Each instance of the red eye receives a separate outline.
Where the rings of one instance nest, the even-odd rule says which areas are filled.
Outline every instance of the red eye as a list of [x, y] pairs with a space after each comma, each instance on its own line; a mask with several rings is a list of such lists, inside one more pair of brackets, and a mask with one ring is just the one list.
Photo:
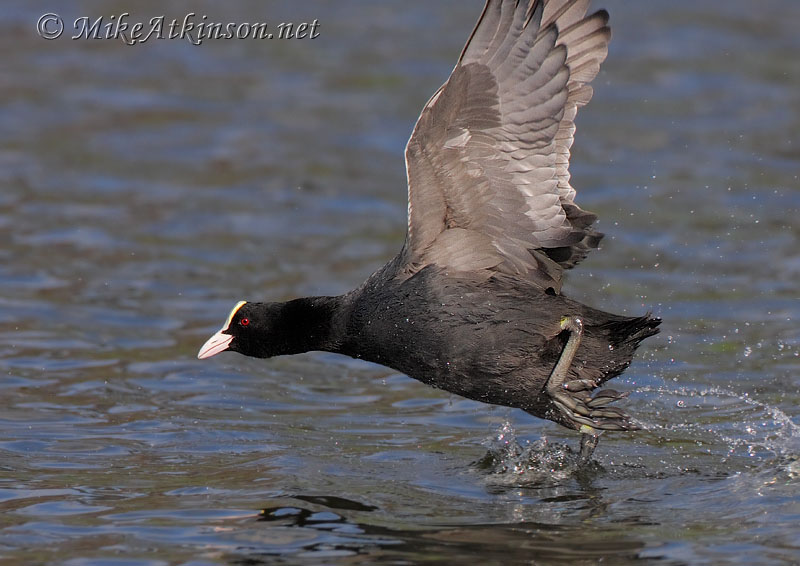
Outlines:
[[242, 318], [240, 321], [240, 325], [243, 326], [247, 326], [250, 324], [250, 320], [247, 318]]

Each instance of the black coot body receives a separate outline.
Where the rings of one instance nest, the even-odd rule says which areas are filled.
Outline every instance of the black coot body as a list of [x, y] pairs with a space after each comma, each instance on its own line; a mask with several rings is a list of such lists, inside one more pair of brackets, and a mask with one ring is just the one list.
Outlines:
[[640, 341], [655, 333], [660, 320], [647, 317], [622, 317], [596, 310], [561, 295], [549, 295], [536, 288], [502, 276], [486, 280], [450, 276], [434, 266], [430, 266], [406, 280], [382, 271], [350, 299], [349, 312], [338, 345], [326, 349], [391, 367], [427, 384], [477, 401], [519, 408], [539, 417], [549, 419], [571, 428], [580, 428], [577, 423], [555, 410], [544, 388], [568, 338], [559, 323], [563, 316], [574, 316], [583, 320], [583, 339], [569, 370], [568, 380], [594, 380], [598, 386], [621, 373], [627, 368]]
[[587, 0], [489, 0], [449, 79], [426, 104], [406, 148], [409, 202], [408, 232], [401, 252], [354, 291], [341, 296], [302, 298], [283, 303], [239, 302], [219, 331], [207, 341], [198, 355], [202, 359], [227, 350], [261, 358], [317, 350], [336, 352], [388, 366], [430, 385], [475, 400], [518, 408], [582, 432], [581, 461], [588, 462], [601, 431], [639, 428], [621, 409], [608, 406], [625, 395], [609, 389], [593, 392], [628, 366], [640, 341], [658, 332], [659, 318], [611, 315], [571, 300], [560, 292], [564, 270], [572, 268], [597, 246], [603, 235], [591, 228], [596, 216], [575, 204], [568, 168], [577, 110], [591, 99], [590, 83], [606, 55], [610, 33], [605, 10], [586, 16]]

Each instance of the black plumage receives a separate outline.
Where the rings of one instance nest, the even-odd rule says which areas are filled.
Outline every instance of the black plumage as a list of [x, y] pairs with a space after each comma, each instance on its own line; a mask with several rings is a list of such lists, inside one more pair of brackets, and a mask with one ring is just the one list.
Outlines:
[[581, 304], [561, 294], [562, 274], [597, 246], [602, 236], [591, 227], [596, 217], [575, 205], [568, 168], [576, 111], [592, 97], [590, 82], [606, 55], [610, 33], [605, 10], [586, 16], [588, 0], [489, 0], [450, 78], [426, 104], [405, 150], [409, 185], [409, 219], [406, 240], [400, 253], [359, 287], [343, 296], [302, 298], [284, 303], [239, 302], [222, 328], [200, 350], [201, 359], [228, 350], [260, 358], [322, 349], [386, 365], [428, 384], [479, 401], [516, 407], [582, 432], [581, 460], [587, 462], [602, 430], [628, 430], [639, 428], [622, 410], [607, 406], [624, 395], [609, 389], [590, 393], [626, 369], [640, 341], [658, 332], [659, 318], [615, 316]]

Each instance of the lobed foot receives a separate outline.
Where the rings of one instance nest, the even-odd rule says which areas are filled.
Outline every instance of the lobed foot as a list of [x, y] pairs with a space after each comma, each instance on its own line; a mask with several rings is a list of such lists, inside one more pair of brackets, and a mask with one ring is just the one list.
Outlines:
[[583, 324], [579, 317], [564, 317], [561, 322], [561, 329], [569, 331], [569, 336], [560, 357], [549, 378], [545, 388], [554, 405], [560, 412], [565, 421], [575, 426], [581, 433], [581, 447], [578, 464], [582, 466], [588, 463], [603, 431], [608, 430], [624, 431], [635, 430], [640, 428], [622, 409], [608, 406], [617, 400], [625, 398], [628, 394], [609, 389], [600, 390], [593, 397], [589, 392], [599, 387], [595, 380], [581, 379], [567, 381], [568, 372], [580, 344], [583, 333]]
[[629, 415], [620, 408], [607, 406], [612, 403], [629, 395], [610, 389], [601, 390], [593, 397], [586, 391], [576, 393], [563, 389], [558, 392], [549, 392], [554, 404], [568, 420], [582, 426], [586, 426], [603, 431], [607, 430], [624, 431], [637, 430], [641, 427], [631, 419]]

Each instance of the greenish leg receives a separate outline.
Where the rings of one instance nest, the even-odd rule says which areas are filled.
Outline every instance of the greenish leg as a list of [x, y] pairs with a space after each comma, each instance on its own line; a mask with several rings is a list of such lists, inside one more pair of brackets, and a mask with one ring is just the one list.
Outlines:
[[560, 324], [562, 330], [568, 330], [570, 334], [557, 363], [551, 373], [547, 383], [547, 391], [552, 395], [556, 395], [560, 393], [568, 375], [569, 370], [582, 339], [583, 331], [583, 324], [581, 319], [577, 317], [563, 317]]
[[[594, 423], [590, 416], [591, 410], [581, 395], [570, 391], [572, 384], [581, 384], [577, 389], [593, 389], [597, 385], [586, 380], [576, 381], [567, 381], [569, 370], [581, 342], [583, 334], [583, 323], [579, 317], [563, 317], [560, 324], [561, 329], [569, 331], [569, 336], [558, 361], [551, 373], [546, 386], [546, 390], [557, 407], [572, 421], [580, 424], [581, 440], [580, 454], [578, 460], [579, 467], [589, 463], [602, 431], [590, 426]], [[588, 397], [588, 392], [582, 395]]]
[[556, 365], [549, 376], [545, 389], [557, 410], [561, 412], [563, 418], [581, 432], [581, 444], [578, 465], [583, 466], [589, 463], [603, 431], [607, 430], [628, 431], [636, 430], [640, 428], [623, 410], [608, 405], [628, 395], [611, 389], [604, 389], [591, 396], [590, 392], [599, 388], [599, 383], [592, 379], [576, 379], [568, 380], [569, 370], [581, 342], [583, 334], [583, 323], [579, 317], [564, 317], [561, 321], [561, 329], [569, 331], [569, 336]]
[[591, 462], [591, 458], [599, 440], [599, 437], [603, 431], [594, 428], [585, 424], [580, 427], [581, 436], [580, 447], [580, 453], [578, 459], [578, 466], [582, 467], [587, 465]]

